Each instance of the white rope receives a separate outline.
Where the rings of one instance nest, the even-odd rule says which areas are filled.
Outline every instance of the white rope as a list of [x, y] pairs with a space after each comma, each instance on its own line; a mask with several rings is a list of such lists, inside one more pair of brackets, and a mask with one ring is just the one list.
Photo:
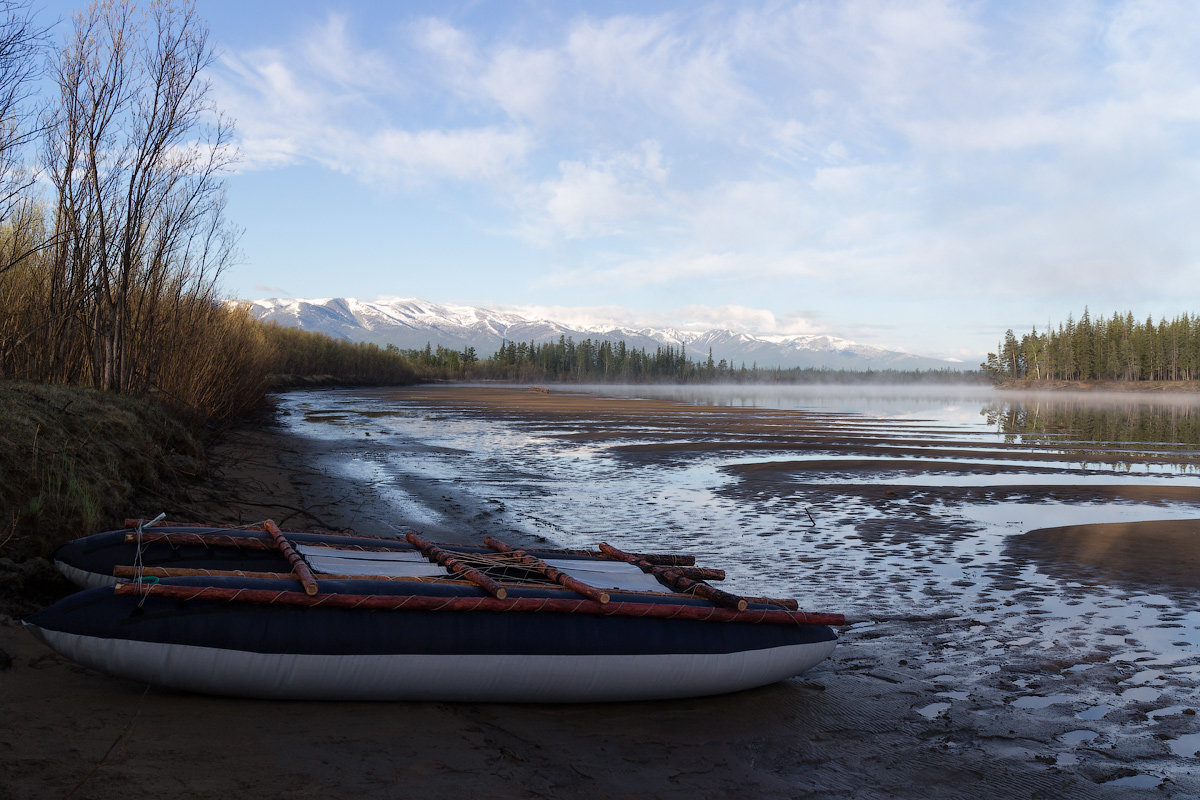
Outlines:
[[[144, 527], [152, 527], [162, 520], [166, 518], [166, 513], [162, 512], [156, 517], [148, 523], [140, 519], [136, 531], [136, 549], [134, 562], [135, 572], [135, 581], [139, 587], [146, 588], [143, 582], [143, 545], [142, 536]], [[143, 591], [138, 606], [141, 607], [144, 603], [148, 592]]]

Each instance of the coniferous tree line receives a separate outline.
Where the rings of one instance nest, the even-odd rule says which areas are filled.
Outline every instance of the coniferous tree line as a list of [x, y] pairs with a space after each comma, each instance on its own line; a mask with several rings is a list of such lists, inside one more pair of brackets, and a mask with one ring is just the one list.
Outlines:
[[561, 337], [555, 342], [504, 342], [492, 356], [479, 359], [473, 346], [459, 350], [429, 344], [423, 349], [388, 349], [404, 356], [437, 377], [464, 380], [499, 380], [527, 382], [618, 383], [885, 383], [936, 382], [952, 383], [979, 379], [978, 374], [951, 370], [876, 370], [856, 371], [819, 368], [784, 368], [734, 364], [726, 359], [715, 360], [710, 349], [705, 359], [690, 359], [685, 346], [660, 345], [653, 350], [628, 346], [627, 342], [589, 339], [577, 343], [571, 337]]
[[1093, 319], [1086, 307], [1078, 322], [1069, 315], [1066, 322], [1039, 333], [1036, 328], [1019, 338], [1011, 329], [1007, 331], [996, 352], [990, 353], [981, 367], [994, 381], [1021, 380], [1037, 382], [1064, 381], [1190, 381], [1200, 379], [1200, 315], [1182, 314], [1170, 320], [1163, 318], [1156, 323], [1151, 317], [1139, 322], [1131, 312]]
[[435, 348], [429, 342], [423, 350], [410, 349], [402, 350], [391, 344], [386, 346], [386, 351], [411, 363], [427, 374], [444, 379], [471, 378], [478, 360], [474, 347], [469, 346], [460, 351], [440, 345]]
[[[505, 342], [492, 357], [480, 364], [477, 373], [479, 377], [522, 380], [571, 381], [634, 383], [653, 381], [687, 381], [698, 366], [688, 360], [684, 347], [660, 346], [650, 353], [644, 348], [629, 347], [625, 342], [595, 341], [590, 338], [578, 343], [569, 337], [560, 337], [558, 341], [543, 343]], [[728, 367], [723, 360], [720, 365], [723, 372]]]

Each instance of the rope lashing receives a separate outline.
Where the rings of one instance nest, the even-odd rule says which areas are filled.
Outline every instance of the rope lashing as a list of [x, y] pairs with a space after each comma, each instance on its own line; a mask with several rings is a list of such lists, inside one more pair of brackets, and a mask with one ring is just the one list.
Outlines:
[[[136, 531], [137, 541], [134, 564], [135, 570], [135, 583], [148, 586], [149, 584], [143, 580], [143, 529], [146, 527], [152, 527], [159, 522], [165, 519], [166, 515], [165, 510], [148, 523], [143, 520], [139, 520]], [[146, 593], [143, 593], [137, 607], [142, 608], [146, 598]], [[154, 578], [152, 583], [157, 583], [158, 579]]]

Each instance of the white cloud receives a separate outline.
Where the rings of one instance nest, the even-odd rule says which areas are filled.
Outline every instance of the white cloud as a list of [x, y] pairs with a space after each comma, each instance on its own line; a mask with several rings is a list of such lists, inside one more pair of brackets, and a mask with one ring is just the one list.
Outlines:
[[463, 180], [478, 180], [494, 178], [506, 172], [521, 162], [532, 147], [532, 141], [524, 131], [483, 128], [446, 131], [433, 130], [411, 131], [391, 129], [380, 130], [369, 137], [353, 136], [338, 152], [327, 155], [331, 166], [355, 174], [364, 182], [389, 184], [399, 179], [417, 179], [431, 177], [448, 177]]
[[685, 306], [670, 312], [673, 317], [684, 321], [681, 325], [690, 330], [705, 330], [715, 328], [725, 328], [760, 335], [804, 335], [830, 333], [808, 313], [794, 311], [779, 315], [770, 310], [730, 304], [718, 306], [696, 305]]
[[660, 212], [662, 186], [670, 174], [663, 164], [660, 147], [656, 142], [646, 141], [638, 150], [616, 153], [604, 158], [593, 158], [586, 161], [563, 161], [558, 166], [559, 176], [541, 182], [535, 189], [528, 190], [520, 199], [525, 208], [526, 218], [524, 230], [527, 236], [543, 241], [559, 236], [574, 238], [610, 236], [629, 232], [634, 227], [643, 228], [647, 218]]
[[311, 67], [313, 72], [346, 88], [362, 91], [369, 91], [381, 86], [394, 85], [400, 78], [384, 53], [359, 46], [351, 37], [347, 29], [348, 18], [341, 14], [330, 14], [323, 25], [313, 28], [301, 46], [302, 58]]
[[519, 120], [539, 120], [551, 115], [564, 67], [560, 53], [546, 50], [530, 50], [514, 47], [504, 47], [496, 52], [485, 70], [478, 78], [480, 89], [492, 98], [510, 117]]
[[472, 70], [476, 65], [475, 48], [468, 35], [443, 20], [435, 18], [426, 18], [414, 24], [415, 43], [451, 67], [452, 73], [459, 74]]
[[[358, 178], [365, 183], [386, 186], [435, 180], [490, 181], [520, 165], [535, 144], [531, 134], [519, 126], [463, 126], [456, 128], [403, 127], [388, 119], [383, 102], [395, 88], [397, 72], [381, 53], [358, 48], [348, 38], [345, 18], [331, 15], [292, 50], [269, 49], [223, 57], [216, 85], [221, 104], [238, 119], [243, 171], [269, 169], [311, 161]], [[448, 29], [440, 33], [444, 45], [453, 32]]]
[[681, 123], [704, 128], [729, 128], [738, 118], [762, 111], [753, 93], [741, 82], [724, 37], [706, 30], [693, 30], [671, 15], [651, 16], [581, 17], [569, 23], [558, 38], [547, 45], [527, 46], [505, 41], [479, 42], [467, 33], [439, 19], [427, 19], [412, 27], [414, 42], [438, 65], [433, 77], [461, 96], [496, 106], [516, 121], [559, 129], [589, 124], [600, 115], [634, 124], [646, 132]]

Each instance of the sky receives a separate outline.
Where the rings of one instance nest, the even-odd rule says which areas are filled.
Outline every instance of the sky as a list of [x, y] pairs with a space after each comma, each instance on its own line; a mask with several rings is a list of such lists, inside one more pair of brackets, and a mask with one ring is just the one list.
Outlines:
[[[199, 0], [219, 56], [209, 75], [215, 103], [236, 120], [241, 161], [228, 179], [229, 215], [243, 230], [242, 259], [223, 276], [232, 297], [414, 296], [431, 301], [531, 309], [564, 322], [726, 327], [758, 333], [826, 333], [925, 355], [977, 360], [1011, 327], [1020, 332], [1082, 314], [1132, 310], [1140, 318], [1200, 311], [1200, 10], [1191, 2], [966, 2], [849, 0], [845, 2], [294, 2]], [[73, 4], [53, 3], [50, 12], [64, 14]]]

